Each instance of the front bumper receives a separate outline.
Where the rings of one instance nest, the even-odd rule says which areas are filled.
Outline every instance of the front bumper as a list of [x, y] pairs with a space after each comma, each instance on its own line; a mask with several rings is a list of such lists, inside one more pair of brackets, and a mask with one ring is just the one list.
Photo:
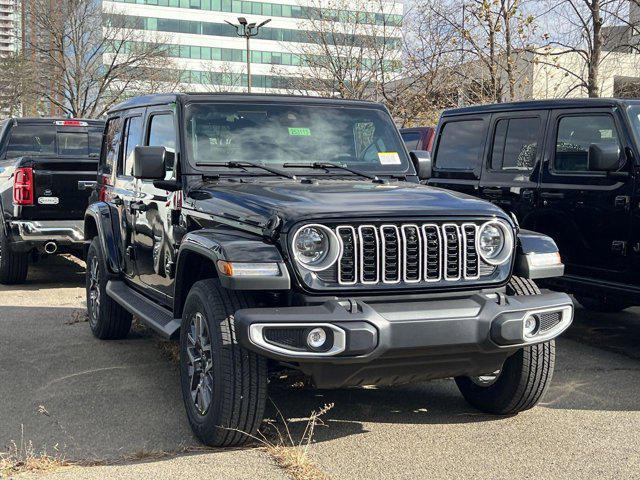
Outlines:
[[8, 222], [9, 230], [14, 241], [21, 242], [31, 245], [44, 244], [50, 242], [54, 242], [61, 245], [83, 244], [86, 242], [84, 238], [84, 224], [83, 220], [47, 220], [39, 221], [33, 220], [25, 221], [16, 220]]
[[[552, 340], [568, 328], [573, 318], [573, 303], [565, 293], [547, 292], [540, 295], [524, 296], [506, 296], [502, 294], [476, 294], [464, 298], [387, 303], [366, 303], [354, 300], [332, 300], [320, 305], [279, 308], [240, 309], [235, 315], [236, 329], [243, 346], [269, 358], [295, 364], [314, 376], [319, 385], [332, 387], [365, 382], [369, 379], [379, 379], [381, 383], [408, 375], [431, 378], [488, 373], [499, 369], [506, 358], [524, 346]], [[290, 346], [273, 340], [270, 329], [302, 329], [298, 338], [305, 339], [307, 331], [319, 327], [324, 328], [332, 345], [322, 351]], [[529, 337], [525, 336], [524, 324], [529, 316], [540, 322], [537, 333]]]

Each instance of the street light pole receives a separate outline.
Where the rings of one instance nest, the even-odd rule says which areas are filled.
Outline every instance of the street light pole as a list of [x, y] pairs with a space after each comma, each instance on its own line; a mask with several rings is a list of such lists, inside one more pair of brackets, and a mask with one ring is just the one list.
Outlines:
[[238, 17], [238, 25], [225, 20], [226, 23], [235, 28], [237, 35], [246, 38], [246, 49], [247, 59], [246, 57], [248, 83], [247, 84], [247, 92], [251, 94], [251, 88], [252, 84], [251, 77], [251, 58], [250, 39], [258, 35], [259, 29], [271, 21], [271, 19], [267, 19], [259, 24], [253, 23], [248, 23], [245, 17]]

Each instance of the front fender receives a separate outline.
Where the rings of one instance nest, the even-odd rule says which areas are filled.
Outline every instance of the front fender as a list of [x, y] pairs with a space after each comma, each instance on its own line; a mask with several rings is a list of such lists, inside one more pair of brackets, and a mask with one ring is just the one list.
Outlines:
[[[186, 259], [191, 254], [197, 254], [213, 262], [221, 283], [225, 288], [237, 290], [289, 290], [291, 285], [289, 274], [282, 256], [276, 246], [264, 242], [261, 238], [246, 232], [212, 228], [200, 230], [188, 233], [183, 239], [180, 246], [177, 259], [176, 278], [179, 283], [185, 274]], [[246, 263], [277, 263], [280, 268], [280, 276], [273, 276], [229, 277], [220, 272], [218, 265], [218, 260]], [[178, 283], [175, 291], [181, 290]]]
[[[97, 234], [106, 259], [108, 271], [113, 274], [120, 274], [120, 259], [118, 251], [120, 232], [114, 219], [118, 216], [113, 214], [112, 209], [106, 202], [97, 202], [90, 205], [85, 213], [84, 228], [84, 235], [86, 240], [91, 240], [92, 233]], [[94, 225], [96, 231], [92, 232], [91, 225]]]
[[561, 262], [559, 254], [559, 250], [554, 240], [550, 236], [527, 230], [519, 230], [518, 237], [514, 274], [525, 278], [534, 279], [557, 277], [564, 276], [564, 266]]

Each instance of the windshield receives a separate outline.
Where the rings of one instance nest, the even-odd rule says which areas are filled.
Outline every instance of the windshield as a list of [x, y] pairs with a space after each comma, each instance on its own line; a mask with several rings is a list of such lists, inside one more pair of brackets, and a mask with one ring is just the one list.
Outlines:
[[269, 105], [194, 103], [186, 107], [186, 127], [188, 157], [193, 165], [201, 168], [212, 162], [244, 161], [281, 168], [284, 164], [309, 164], [313, 162], [331, 162], [371, 173], [404, 173], [408, 168], [409, 163], [399, 136], [389, 116], [382, 111], [372, 108], [275, 104]]
[[632, 126], [633, 126], [634, 133], [637, 144], [640, 144], [640, 104], [636, 104], [629, 107], [628, 110]]
[[54, 127], [46, 125], [16, 125], [11, 131], [6, 153], [6, 158], [14, 158], [24, 156], [73, 156], [77, 157], [88, 156], [98, 157], [100, 153], [102, 134], [102, 129], [73, 129], [69, 128], [58, 130]]

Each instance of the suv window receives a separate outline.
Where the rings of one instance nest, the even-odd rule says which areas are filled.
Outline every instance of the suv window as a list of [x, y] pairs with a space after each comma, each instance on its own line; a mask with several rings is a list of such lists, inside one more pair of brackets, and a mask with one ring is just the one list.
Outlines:
[[18, 125], [12, 128], [7, 147], [6, 158], [13, 158], [24, 156], [98, 156], [102, 137], [102, 129], [93, 126], [77, 129], [73, 127], [74, 132], [70, 129], [57, 129], [54, 125]]
[[452, 121], [445, 123], [442, 128], [436, 159], [436, 168], [441, 169], [472, 170], [476, 165], [480, 159], [484, 143], [486, 131], [485, 122], [479, 119], [474, 120]]
[[536, 163], [538, 135], [540, 124], [540, 118], [536, 117], [528, 118], [511, 118], [501, 119], [496, 123], [491, 160], [491, 168], [494, 170], [522, 170], [529, 171], [533, 169]]
[[588, 152], [591, 144], [604, 144], [619, 143], [616, 127], [612, 116], [604, 114], [586, 115], [566, 116], [559, 119], [554, 164], [554, 170], [564, 172], [588, 172]]
[[173, 114], [155, 114], [150, 119], [148, 146], [164, 146], [167, 150], [175, 153], [175, 131], [173, 118]]
[[102, 169], [102, 174], [111, 174], [114, 172], [118, 156], [122, 125], [122, 120], [119, 118], [109, 118], [105, 131], [104, 140], [104, 155], [100, 156], [105, 159]]
[[131, 176], [133, 171], [133, 155], [135, 147], [141, 144], [142, 132], [142, 117], [139, 116], [127, 118], [125, 128], [124, 143], [122, 163], [123, 167], [120, 173], [126, 176]]
[[402, 138], [405, 143], [409, 151], [417, 150], [419, 149], [419, 145], [421, 137], [421, 134], [418, 132], [405, 132], [401, 134]]

